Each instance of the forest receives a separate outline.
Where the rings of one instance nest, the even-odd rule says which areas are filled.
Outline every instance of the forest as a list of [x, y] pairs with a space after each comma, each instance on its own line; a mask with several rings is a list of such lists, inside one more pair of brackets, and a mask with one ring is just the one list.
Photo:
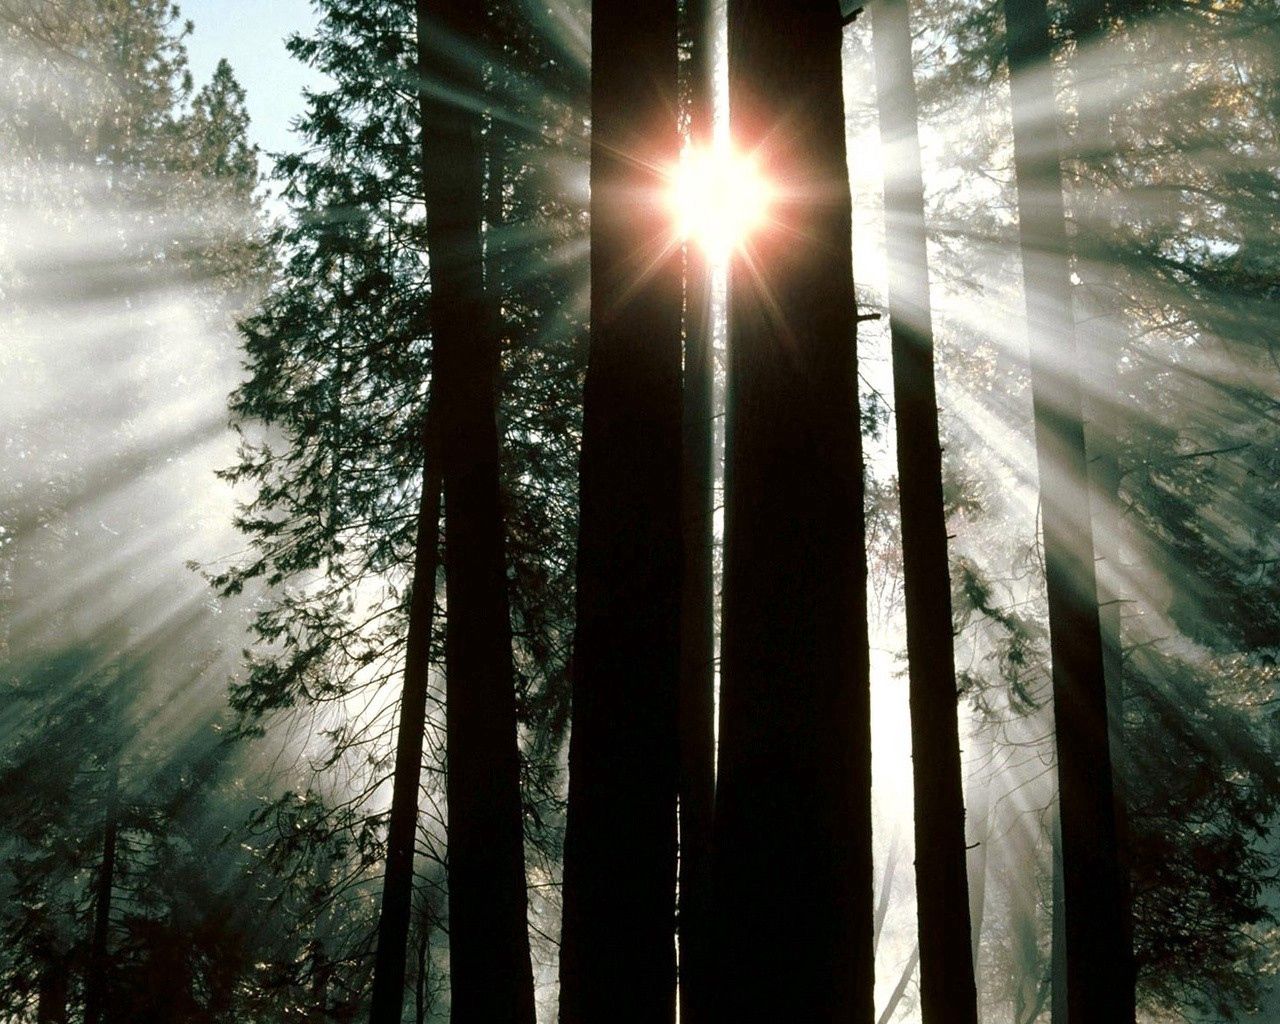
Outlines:
[[[7, 1024], [1275, 1024], [1280, 1011], [1280, 0], [320, 0], [286, 33], [262, 5], [167, 0], [0, 0], [0, 1022]], [[280, 44], [278, 65], [194, 59], [210, 19], [252, 45]], [[271, 92], [295, 113], [270, 146], [249, 112]]]

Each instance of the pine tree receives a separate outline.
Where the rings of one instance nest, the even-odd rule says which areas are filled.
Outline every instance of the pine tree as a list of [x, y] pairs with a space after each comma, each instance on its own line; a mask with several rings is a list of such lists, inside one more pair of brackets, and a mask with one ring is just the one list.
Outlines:
[[484, 173], [480, 118], [463, 104], [439, 99], [428, 85], [442, 81], [461, 91], [478, 91], [479, 76], [457, 66], [457, 57], [442, 46], [440, 40], [481, 37], [485, 8], [472, 0], [417, 0], [417, 37], [428, 245], [431, 259], [431, 315], [435, 396], [439, 409], [445, 514], [448, 808], [451, 1019], [457, 1024], [533, 1024], [533, 989], [527, 930], [520, 773], [499, 471], [500, 459], [495, 390], [499, 358], [497, 296], [485, 293], [482, 238]]
[[714, 851], [718, 1021], [797, 1020], [867, 1024], [874, 1019], [873, 992], [869, 683], [861, 441], [856, 378], [856, 316], [851, 267], [849, 185], [845, 158], [839, 7], [732, 0], [728, 7], [731, 129], [737, 144], [757, 159], [762, 173], [779, 188], [772, 220], [730, 268], [728, 422], [720, 723]]
[[877, 99], [886, 170], [885, 189], [890, 315], [911, 715], [922, 1014], [926, 1024], [947, 1021], [977, 1023], [977, 1002], [971, 947], [962, 784], [941, 455], [933, 360], [933, 333], [925, 224], [924, 193], [907, 0], [884, 0], [872, 12]]
[[577, 598], [568, 817], [565, 841], [560, 1017], [563, 1024], [675, 1019], [676, 808], [679, 764], [678, 716], [681, 514], [680, 497], [681, 441], [680, 263], [663, 204], [663, 171], [677, 160], [677, 6], [669, 0], [637, 19], [632, 4], [608, 0], [592, 10], [591, 267], [591, 338], [584, 398]]

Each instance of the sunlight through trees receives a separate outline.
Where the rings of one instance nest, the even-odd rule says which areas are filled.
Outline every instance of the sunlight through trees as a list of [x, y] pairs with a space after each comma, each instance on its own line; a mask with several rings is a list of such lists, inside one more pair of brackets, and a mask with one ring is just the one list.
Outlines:
[[[404, 1024], [837, 1024], [1246, 1024], [1280, 1018], [1280, 333], [1280, 9], [1274, 0], [678, 0], [642, 6], [614, 0], [315, 0], [309, 12], [152, 0], [0, 0], [0, 798], [0, 1020], [17, 1024]], [[289, 75], [262, 36], [294, 16]], [[312, 86], [262, 103], [263, 71]]]

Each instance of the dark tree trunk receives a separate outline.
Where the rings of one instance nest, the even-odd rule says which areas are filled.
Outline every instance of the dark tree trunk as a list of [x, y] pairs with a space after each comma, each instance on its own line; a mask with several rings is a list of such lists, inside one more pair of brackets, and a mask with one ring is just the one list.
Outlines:
[[388, 835], [387, 858], [374, 966], [370, 1024], [399, 1024], [403, 1008], [406, 965], [406, 949], [412, 905], [419, 794], [428, 689], [430, 644], [433, 628], [438, 555], [441, 479], [436, 404], [430, 401], [423, 431], [424, 469], [418, 512], [414, 567]]
[[68, 1018], [69, 975], [67, 962], [65, 957], [53, 954], [46, 963], [39, 982], [36, 1020], [38, 1024], [67, 1024]]
[[1031, 372], [1042, 513], [1052, 666], [1062, 842], [1068, 1018], [1070, 1024], [1125, 1024], [1134, 1020], [1132, 955], [1117, 838], [1108, 720], [1077, 353], [1069, 285], [1069, 265], [1051, 69], [1046, 0], [1006, 0], [1019, 221], [1031, 350]]
[[85, 981], [84, 1024], [100, 1024], [108, 1019], [108, 946], [118, 832], [118, 818], [119, 764], [114, 758], [107, 767], [108, 781], [101, 862], [96, 882], [94, 924], [90, 947], [88, 971]]
[[1051, 882], [1051, 909], [1052, 915], [1050, 956], [1051, 1024], [1063, 1024], [1067, 1021], [1066, 946], [1060, 818], [1055, 811], [1051, 834], [1052, 875]]
[[675, 1016], [675, 957], [676, 809], [680, 747], [677, 729], [681, 587], [681, 265], [664, 205], [664, 170], [677, 160], [677, 24], [675, 0], [640, 8], [621, 0], [599, 0], [592, 13], [591, 263], [591, 339], [586, 381], [580, 480], [580, 522], [568, 819], [565, 850], [560, 1012], [562, 1024], [660, 1023]]
[[1125, 331], [1114, 284], [1115, 269], [1106, 247], [1112, 230], [1105, 195], [1095, 176], [1115, 149], [1106, 102], [1099, 102], [1108, 86], [1095, 77], [1100, 69], [1079, 58], [1083, 52], [1096, 53], [1107, 27], [1105, 0], [1074, 0], [1069, 4], [1071, 33], [1075, 40], [1077, 125], [1072, 154], [1076, 168], [1075, 235], [1075, 266], [1081, 282], [1086, 360], [1093, 388], [1086, 398], [1086, 438], [1096, 531], [1099, 617], [1108, 708], [1109, 737], [1112, 762], [1118, 851], [1125, 902], [1123, 921], [1130, 930], [1125, 943], [1132, 947], [1131, 849], [1125, 766], [1124, 704], [1125, 698], [1121, 614], [1124, 591], [1121, 552], [1124, 523], [1119, 511], [1121, 474], [1119, 456], [1119, 437], [1122, 425], [1118, 371]]
[[[428, 245], [431, 258], [431, 315], [433, 346], [433, 399], [438, 405], [445, 518], [446, 632], [450, 969], [451, 1019], [457, 1024], [532, 1024], [535, 1015], [528, 935], [519, 756], [499, 472], [500, 444], [497, 421], [498, 317], [484, 286], [482, 236], [484, 174], [480, 115], [454, 99], [423, 90], [421, 97]], [[452, 86], [445, 92], [477, 92], [482, 77], [456, 54], [457, 40], [482, 36], [486, 7], [474, 0], [418, 0], [418, 60], [423, 80]]]
[[921, 1012], [924, 1024], [976, 1024], [977, 1016], [966, 867], [964, 807], [953, 647], [953, 630], [934, 365], [923, 184], [907, 0], [881, 0], [871, 10], [880, 130], [884, 150], [889, 302], [903, 555], [913, 770]]
[[757, 158], [762, 174], [779, 185], [769, 222], [733, 260], [730, 281], [726, 539], [722, 613], [720, 722], [714, 850], [717, 1019], [728, 1024], [790, 1020], [821, 1024], [870, 1024], [874, 1021], [869, 679], [862, 446], [859, 428], [850, 205], [841, 81], [841, 18], [838, 4], [729, 0], [730, 123], [736, 144]]
[[[683, 508], [683, 586], [681, 598], [680, 761], [679, 991], [681, 1024], [706, 1024], [711, 1018], [711, 947], [710, 932], [712, 823], [715, 785], [714, 716], [713, 528], [714, 510], [712, 450], [714, 367], [711, 268], [707, 254], [691, 239], [685, 249], [684, 455], [681, 499]], [[710, 0], [689, 0], [684, 7], [691, 55], [688, 63], [691, 142], [698, 148], [710, 149], [713, 137], [714, 25]]]

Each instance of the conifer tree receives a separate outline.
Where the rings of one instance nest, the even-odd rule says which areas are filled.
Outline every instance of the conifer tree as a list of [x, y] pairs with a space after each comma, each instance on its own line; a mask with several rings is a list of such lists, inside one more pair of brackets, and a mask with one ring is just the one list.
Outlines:
[[841, 82], [841, 21], [838, 6], [731, 0], [728, 9], [731, 130], [738, 146], [758, 159], [761, 172], [778, 190], [770, 222], [735, 259], [730, 269], [725, 548], [719, 750], [714, 847], [716, 1019], [725, 1022], [796, 1020], [869, 1024], [874, 1019], [870, 775], [870, 702], [861, 438], [856, 369], [856, 316], [851, 263], [851, 214]]
[[881, 139], [884, 150], [890, 318], [910, 694], [922, 1013], [925, 1023], [977, 1024], [977, 1001], [971, 947], [963, 801], [941, 453], [933, 361], [933, 332], [921, 162], [908, 0], [882, 0], [871, 13]]
[[681, 265], [664, 206], [664, 172], [677, 161], [677, 4], [666, 0], [637, 18], [633, 4], [604, 0], [592, 10], [591, 265], [591, 334], [585, 390], [580, 485], [580, 514], [568, 816], [565, 842], [560, 1017], [563, 1024], [675, 1020], [675, 954], [676, 822], [679, 761], [678, 712], [681, 528]]

